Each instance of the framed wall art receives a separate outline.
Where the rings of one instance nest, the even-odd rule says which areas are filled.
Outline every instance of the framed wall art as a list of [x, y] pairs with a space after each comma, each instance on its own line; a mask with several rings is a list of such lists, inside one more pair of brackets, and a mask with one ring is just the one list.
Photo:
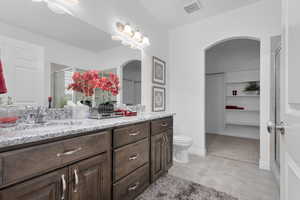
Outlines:
[[163, 85], [167, 84], [166, 83], [166, 62], [165, 62], [162, 60], [156, 57], [153, 57], [153, 83]]

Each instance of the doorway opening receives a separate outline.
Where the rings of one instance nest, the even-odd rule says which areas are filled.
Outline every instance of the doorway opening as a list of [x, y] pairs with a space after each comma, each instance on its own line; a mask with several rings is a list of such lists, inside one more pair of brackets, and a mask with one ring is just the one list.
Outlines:
[[206, 50], [205, 55], [206, 79], [206, 117], [206, 140], [207, 156], [217, 156], [259, 165], [260, 145], [260, 53], [260, 41], [247, 38], [235, 38], [217, 43]]

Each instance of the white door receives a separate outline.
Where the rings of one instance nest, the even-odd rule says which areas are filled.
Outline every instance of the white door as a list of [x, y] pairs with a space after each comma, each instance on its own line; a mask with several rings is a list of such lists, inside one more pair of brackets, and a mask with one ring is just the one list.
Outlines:
[[42, 47], [28, 43], [24, 42], [1, 36], [0, 35], [1, 53], [1, 57], [3, 64], [7, 86], [8, 92], [8, 96], [12, 97], [16, 104], [23, 105], [43, 104], [46, 101], [44, 95], [44, 82], [45, 78], [44, 69], [44, 51]]
[[283, 42], [281, 72], [281, 90], [282, 88], [281, 97], [281, 118], [284, 123], [284, 132], [281, 137], [281, 180], [281, 200], [300, 200], [300, 11], [299, 13], [300, 4], [300, 0], [283, 0], [283, 37]]

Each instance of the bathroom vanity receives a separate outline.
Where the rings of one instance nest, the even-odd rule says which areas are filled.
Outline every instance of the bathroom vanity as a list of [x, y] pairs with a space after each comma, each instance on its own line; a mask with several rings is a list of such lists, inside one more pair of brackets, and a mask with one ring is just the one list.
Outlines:
[[141, 193], [154, 181], [167, 172], [172, 165], [173, 137], [173, 119], [172, 114], [151, 114], [142, 118], [134, 117], [119, 119], [112, 119], [100, 121], [90, 120], [86, 123], [56, 127], [17, 131], [10, 136], [6, 133], [0, 136], [0, 200], [35, 200], [39, 199], [50, 200], [128, 200], [134, 199]]

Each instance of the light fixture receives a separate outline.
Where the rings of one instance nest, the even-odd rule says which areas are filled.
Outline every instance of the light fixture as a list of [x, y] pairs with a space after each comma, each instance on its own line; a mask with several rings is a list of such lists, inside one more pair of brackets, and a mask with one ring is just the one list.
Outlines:
[[31, 0], [34, 2], [42, 2], [46, 3], [49, 9], [53, 12], [57, 14], [68, 14], [73, 16], [73, 13], [65, 6], [73, 6], [79, 4], [79, 0]]
[[143, 41], [143, 37], [140, 31], [138, 29], [134, 34], [133, 39], [138, 42], [141, 43]]
[[148, 37], [143, 36], [139, 29], [134, 29], [129, 25], [131, 24], [124, 24], [120, 22], [117, 22], [115, 25], [115, 29], [116, 35], [114, 35], [112, 36], [112, 40], [119, 41], [121, 41], [122, 44], [126, 46], [129, 46], [134, 49], [142, 49], [150, 45], [150, 42]]

